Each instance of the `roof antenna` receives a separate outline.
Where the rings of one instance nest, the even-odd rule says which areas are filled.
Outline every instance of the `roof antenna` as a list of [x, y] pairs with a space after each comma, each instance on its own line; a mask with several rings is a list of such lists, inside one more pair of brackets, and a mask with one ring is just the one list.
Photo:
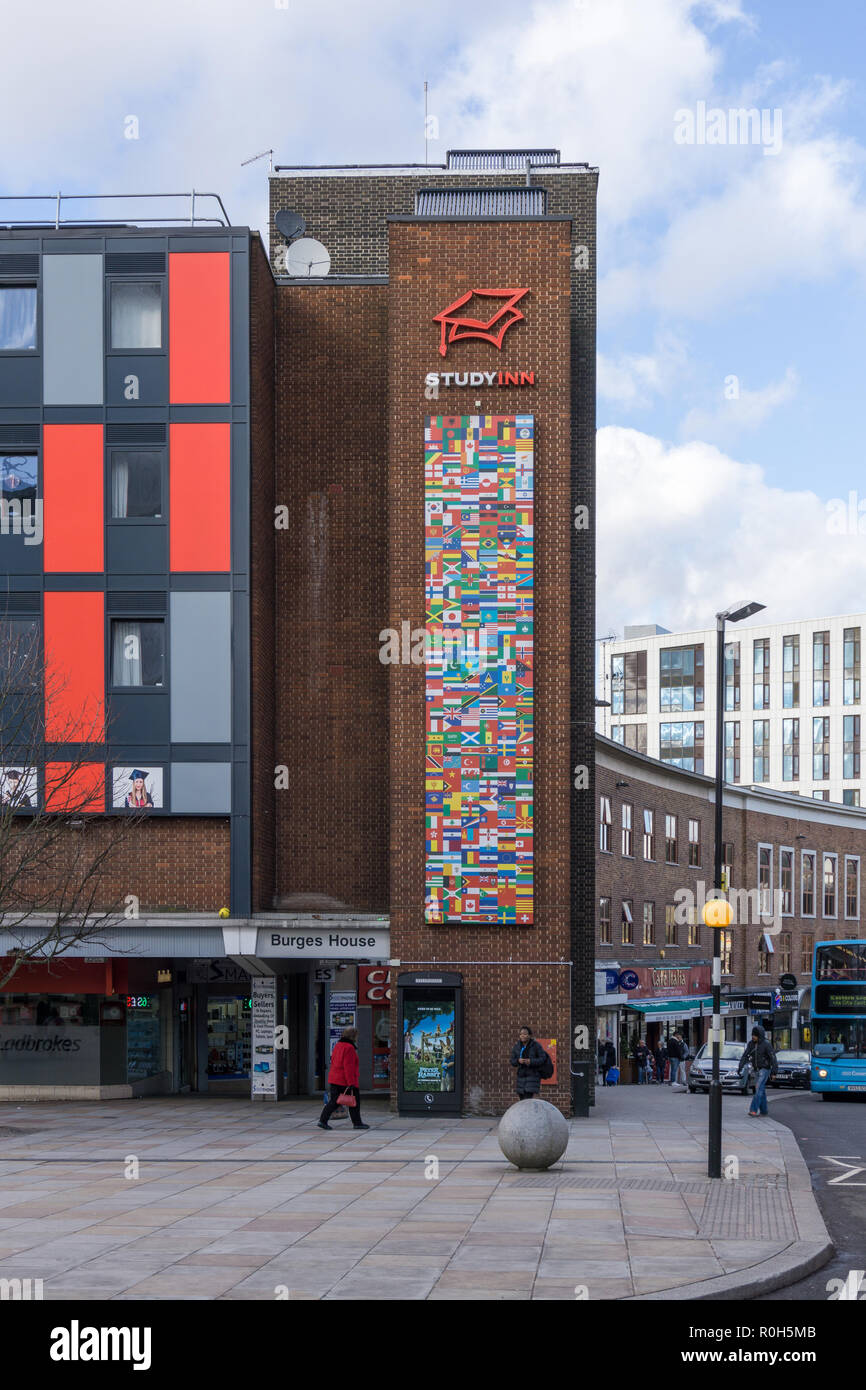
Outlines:
[[241, 168], [267, 155], [269, 156], [269, 173], [273, 173], [273, 149], [269, 149], [263, 151], [241, 163]]
[[428, 130], [428, 83], [426, 79], [424, 82], [424, 127], [425, 149], [425, 168], [428, 163], [428, 151], [429, 147]]

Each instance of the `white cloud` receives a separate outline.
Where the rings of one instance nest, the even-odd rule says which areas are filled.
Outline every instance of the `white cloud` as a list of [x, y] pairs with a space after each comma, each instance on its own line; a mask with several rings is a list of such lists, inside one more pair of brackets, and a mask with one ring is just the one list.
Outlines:
[[626, 623], [656, 622], [674, 631], [708, 626], [717, 610], [745, 591], [766, 605], [767, 622], [861, 610], [866, 589], [866, 534], [833, 534], [828, 503], [812, 491], [789, 491], [769, 486], [759, 466], [741, 463], [708, 443], [695, 442], [674, 446], [635, 430], [607, 426], [598, 435], [598, 588], [596, 632], [621, 631]]
[[687, 367], [688, 359], [685, 343], [673, 333], [657, 335], [652, 353], [641, 354], [623, 353], [614, 358], [599, 352], [597, 359], [597, 389], [599, 397], [611, 402], [623, 410], [644, 408], [650, 405], [656, 397], [668, 395], [675, 385], [681, 390], [683, 374]]
[[751, 390], [741, 385], [735, 376], [726, 379], [726, 395], [720, 391], [721, 401], [714, 409], [695, 408], [688, 413], [681, 424], [679, 432], [682, 439], [709, 439], [718, 445], [732, 440], [745, 431], [757, 428], [780, 406], [789, 402], [795, 396], [799, 383], [799, 377], [795, 369], [789, 366], [781, 379], [757, 390]]

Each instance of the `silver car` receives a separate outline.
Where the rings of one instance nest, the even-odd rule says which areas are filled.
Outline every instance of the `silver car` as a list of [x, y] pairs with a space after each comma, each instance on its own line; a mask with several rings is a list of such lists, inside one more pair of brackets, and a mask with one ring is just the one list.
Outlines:
[[[740, 1075], [738, 1069], [746, 1044], [726, 1041], [721, 1044], [720, 1053], [720, 1076], [723, 1092], [734, 1092], [741, 1095], [756, 1092], [756, 1077], [752, 1068], [747, 1064]], [[694, 1093], [699, 1090], [708, 1092], [712, 1075], [712, 1049], [708, 1044], [704, 1044], [697, 1054], [691, 1066], [688, 1078], [689, 1093]]]

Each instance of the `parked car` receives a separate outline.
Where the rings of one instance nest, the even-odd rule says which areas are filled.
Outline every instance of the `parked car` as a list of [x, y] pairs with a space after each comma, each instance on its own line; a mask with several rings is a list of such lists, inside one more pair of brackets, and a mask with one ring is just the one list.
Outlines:
[[778, 1073], [769, 1079], [769, 1086], [788, 1086], [797, 1088], [810, 1089], [811, 1075], [811, 1056], [809, 1050], [785, 1050], [777, 1052]]
[[[720, 1076], [723, 1092], [735, 1092], [744, 1096], [750, 1091], [754, 1093], [756, 1085], [755, 1073], [749, 1065], [745, 1067], [742, 1074], [738, 1074], [738, 1069], [746, 1044], [728, 1041], [721, 1043], [720, 1054]], [[708, 1092], [712, 1075], [712, 1048], [705, 1043], [698, 1052], [691, 1066], [688, 1079], [689, 1092], [694, 1093], [699, 1090]]]

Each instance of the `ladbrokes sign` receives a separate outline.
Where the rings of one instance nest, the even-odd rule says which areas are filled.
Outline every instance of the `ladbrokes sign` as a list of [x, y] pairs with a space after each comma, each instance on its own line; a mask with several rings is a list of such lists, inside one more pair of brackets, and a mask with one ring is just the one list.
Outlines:
[[[467, 291], [432, 317], [439, 330], [439, 355], [445, 358], [450, 348], [466, 340], [479, 339], [490, 343], [501, 351], [506, 334], [526, 317], [518, 305], [530, 291], [526, 288], [481, 288]], [[428, 397], [437, 394], [440, 384], [447, 387], [522, 386], [535, 384], [535, 370], [506, 370], [482, 371], [469, 369], [461, 371], [429, 372], [424, 379]]]

